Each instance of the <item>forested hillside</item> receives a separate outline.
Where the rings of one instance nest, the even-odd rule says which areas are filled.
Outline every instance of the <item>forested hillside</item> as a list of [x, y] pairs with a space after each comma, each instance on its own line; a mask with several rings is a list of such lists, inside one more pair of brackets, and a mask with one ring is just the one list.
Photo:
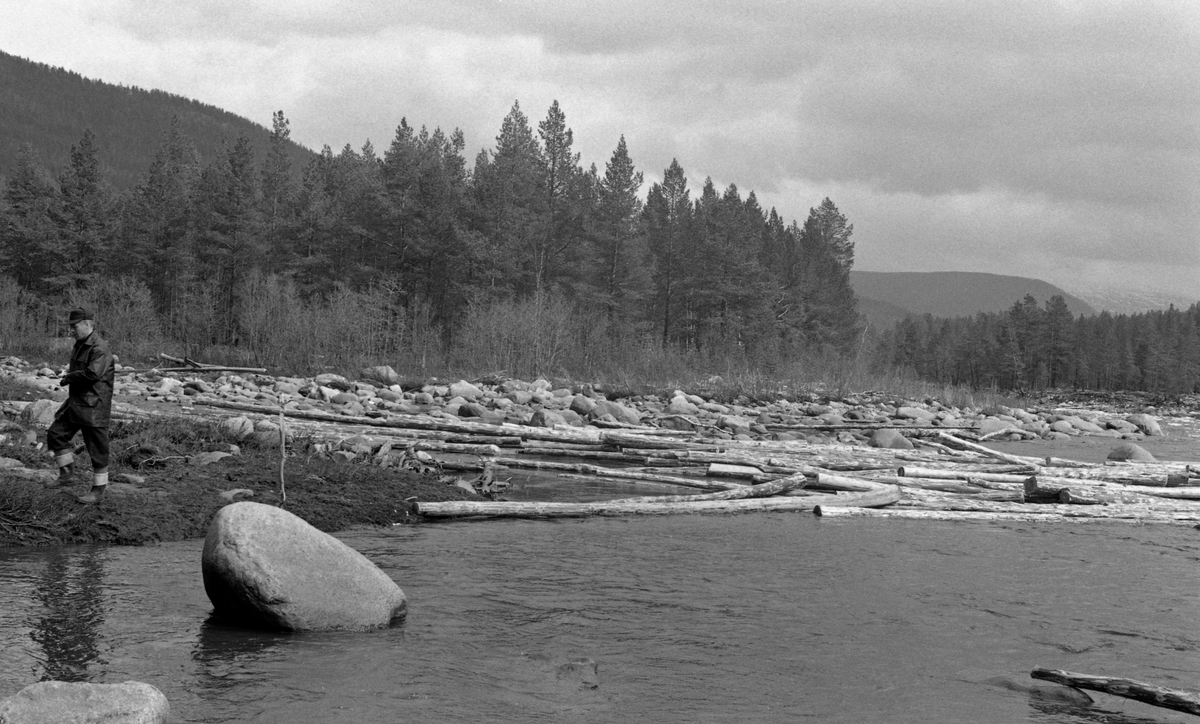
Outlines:
[[1042, 306], [1030, 295], [1003, 313], [980, 313], [972, 317], [936, 318], [930, 315], [904, 320], [880, 339], [880, 357], [890, 364], [913, 369], [924, 379], [940, 383], [1017, 390], [1068, 388], [1095, 390], [1141, 390], [1171, 393], [1200, 393], [1200, 304], [1130, 315], [1101, 314], [1073, 317], [1063, 297], [1055, 295]]
[[[256, 153], [263, 156], [269, 147], [270, 131], [263, 126], [213, 106], [161, 91], [114, 85], [86, 78], [76, 73], [0, 52], [0, 177], [10, 177], [15, 169], [17, 154], [24, 145], [32, 148], [44, 165], [57, 172], [68, 166], [70, 149], [89, 127], [99, 140], [97, 156], [104, 179], [119, 190], [131, 189], [142, 177], [153, 160], [157, 142], [174, 118], [180, 131], [192, 142], [201, 160], [212, 160], [239, 136], [245, 136]], [[315, 154], [292, 142], [285, 152], [294, 164], [304, 164]]]
[[[643, 177], [621, 137], [604, 169], [582, 167], [565, 114], [555, 101], [535, 130], [517, 103], [504, 118], [493, 149], [465, 159], [462, 133], [413, 128], [402, 118], [387, 149], [326, 149], [298, 168], [287, 119], [276, 113], [265, 154], [243, 135], [229, 141], [223, 152], [205, 161], [180, 117], [137, 149], [107, 149], [107, 137], [89, 127], [71, 144], [65, 168], [55, 174], [40, 161], [61, 151], [26, 146], [14, 157], [0, 205], [0, 261], [12, 282], [0, 312], [29, 326], [38, 309], [46, 320], [72, 300], [91, 299], [114, 322], [114, 309], [137, 318], [125, 341], [162, 338], [191, 349], [233, 349], [263, 364], [308, 368], [353, 354], [378, 360], [421, 349], [423, 354], [457, 354], [530, 372], [621, 364], [666, 351], [753, 367], [778, 365], [805, 352], [848, 349], [860, 325], [847, 275], [853, 263], [852, 226], [829, 198], [815, 205], [802, 224], [784, 219], [732, 185], [720, 191], [706, 179], [694, 193], [681, 165], [674, 161], [642, 201]], [[116, 186], [102, 157], [149, 159], [127, 190]]]

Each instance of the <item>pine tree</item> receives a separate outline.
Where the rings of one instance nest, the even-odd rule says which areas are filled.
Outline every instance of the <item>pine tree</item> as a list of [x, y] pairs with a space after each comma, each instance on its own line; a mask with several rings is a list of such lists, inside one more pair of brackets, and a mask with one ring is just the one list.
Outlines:
[[483, 240], [475, 271], [483, 287], [500, 293], [513, 292], [519, 295], [530, 295], [537, 289], [538, 277], [536, 246], [546, 235], [545, 161], [525, 115], [516, 101], [513, 106], [504, 119], [491, 156], [477, 160], [474, 175], [474, 194], [478, 213], [476, 227]]
[[579, 265], [570, 263], [579, 259], [583, 237], [583, 222], [586, 210], [580, 154], [573, 151], [573, 132], [566, 124], [565, 116], [556, 99], [549, 108], [546, 119], [538, 125], [544, 169], [545, 215], [544, 236], [534, 240], [533, 255], [535, 289], [542, 292], [557, 282], [565, 281]]
[[160, 310], [169, 315], [181, 303], [179, 294], [196, 275], [194, 251], [191, 247], [192, 198], [197, 185], [200, 171], [196, 151], [180, 129], [179, 119], [175, 117], [171, 122], [144, 178], [127, 196], [121, 223], [122, 231], [116, 252], [123, 258], [124, 268], [142, 279], [150, 289]]
[[60, 288], [81, 288], [97, 278], [109, 265], [108, 249], [112, 193], [101, 173], [96, 138], [89, 127], [84, 133], [78, 145], [72, 146], [69, 165], [60, 178], [61, 202], [56, 219], [63, 242], [62, 253], [55, 266], [54, 284]]
[[645, 211], [647, 243], [655, 262], [653, 276], [656, 305], [661, 322], [662, 340], [665, 345], [674, 338], [681, 283], [684, 274], [685, 246], [693, 216], [692, 204], [685, 174], [677, 160], [673, 159], [671, 165], [665, 170], [662, 184], [655, 183], [649, 191]]
[[645, 293], [648, 280], [645, 273], [644, 239], [640, 224], [642, 209], [639, 192], [644, 177], [635, 168], [629, 155], [624, 136], [621, 137], [606, 167], [604, 177], [598, 187], [598, 203], [595, 215], [593, 242], [596, 265], [590, 280], [597, 301], [612, 322], [625, 321], [631, 317], [637, 303]]
[[263, 162], [261, 172], [261, 210], [266, 237], [264, 247], [273, 252], [270, 258], [275, 262], [269, 266], [278, 268], [290, 255], [290, 250], [286, 248], [285, 240], [289, 226], [294, 222], [293, 206], [296, 192], [296, 185], [293, 177], [292, 162], [288, 152], [290, 140], [290, 124], [281, 109], [272, 115], [272, 131], [269, 150]]
[[849, 283], [849, 274], [853, 261], [853, 244], [850, 239], [853, 228], [830, 199], [826, 198], [818, 208], [810, 209], [810, 213], [798, 235], [797, 251], [799, 258], [794, 291], [801, 306], [800, 326], [809, 344], [828, 345], [846, 351], [855, 340], [861, 328], [856, 299]]

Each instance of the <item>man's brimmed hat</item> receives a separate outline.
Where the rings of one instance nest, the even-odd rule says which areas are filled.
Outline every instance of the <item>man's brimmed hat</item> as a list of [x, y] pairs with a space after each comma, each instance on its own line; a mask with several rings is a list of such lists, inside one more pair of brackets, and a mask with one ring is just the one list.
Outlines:
[[71, 311], [69, 314], [68, 324], [73, 324], [80, 321], [94, 319], [94, 315], [92, 311], [86, 308], [78, 308]]

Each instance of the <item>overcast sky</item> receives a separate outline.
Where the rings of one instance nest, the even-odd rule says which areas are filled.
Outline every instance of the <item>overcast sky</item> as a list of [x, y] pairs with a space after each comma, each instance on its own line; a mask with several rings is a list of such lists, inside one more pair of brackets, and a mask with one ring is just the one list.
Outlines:
[[227, 109], [269, 127], [273, 110], [284, 110], [295, 140], [310, 147], [388, 146], [401, 117], [412, 125], [464, 130], [470, 157], [493, 144], [503, 118], [516, 100], [535, 126], [557, 98], [585, 161], [603, 168], [622, 134], [648, 185], [677, 157], [695, 194], [709, 175], [721, 189], [730, 183], [799, 222], [828, 195], [854, 225], [858, 269], [878, 271], [978, 271], [1036, 277], [1068, 287], [1143, 287], [1200, 299], [1200, 1], [954, 0], [943, 1], [773, 0], [434, 0], [430, 2], [286, 0], [0, 0], [0, 50], [109, 82], [165, 90]]

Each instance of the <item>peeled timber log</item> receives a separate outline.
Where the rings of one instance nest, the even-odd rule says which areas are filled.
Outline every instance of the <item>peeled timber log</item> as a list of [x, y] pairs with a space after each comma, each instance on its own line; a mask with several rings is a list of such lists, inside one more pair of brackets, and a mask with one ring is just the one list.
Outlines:
[[1079, 512], [1063, 513], [1052, 511], [1031, 512], [1027, 509], [1010, 512], [1001, 512], [966, 510], [940, 510], [905, 508], [875, 508], [845, 507], [833, 505], [822, 505], [814, 509], [814, 514], [825, 517], [863, 517], [953, 521], [1036, 522], [1057, 523], [1080, 522], [1103, 522], [1136, 524], [1164, 524], [1194, 527], [1200, 516], [1193, 514], [1164, 513], [1119, 515], [1100, 515], [1091, 513], [1096, 508], [1088, 507], [1081, 508]]
[[626, 483], [641, 483], [653, 485], [671, 485], [711, 491], [734, 490], [752, 487], [748, 485], [701, 479], [684, 479], [648, 474], [638, 474], [631, 471], [614, 471], [622, 474], [614, 475], [603, 473], [590, 474], [570, 473], [560, 473], [556, 476], [561, 479], [576, 480], [611, 480]]
[[1058, 458], [1049, 457], [1043, 458], [1037, 458], [1029, 456], [1020, 456], [1003, 453], [940, 431], [936, 436], [951, 445], [1009, 462], [1013, 464], [1052, 467], [1078, 468], [1089, 467], [1086, 463]]
[[1093, 690], [1139, 701], [1154, 706], [1200, 715], [1200, 692], [1161, 687], [1125, 678], [1098, 676], [1038, 667], [1031, 672], [1031, 678], [1051, 681], [1070, 687]]
[[694, 502], [709, 500], [729, 500], [767, 497], [789, 491], [793, 489], [802, 487], [809, 481], [802, 473], [767, 483], [704, 494], [661, 496], [645, 496], [634, 498], [619, 499], [607, 502], [623, 504], [652, 503], [656, 504]]
[[899, 488], [895, 486], [880, 486], [879, 490], [843, 495], [819, 495], [795, 497], [777, 495], [772, 497], [736, 500], [713, 500], [677, 503], [631, 503], [609, 502], [577, 503], [456, 501], [417, 503], [418, 513], [430, 517], [465, 517], [469, 516], [539, 518], [597, 516], [656, 515], [747, 512], [752, 511], [808, 511], [819, 505], [837, 504], [853, 506], [880, 506], [892, 504], [901, 498]]

